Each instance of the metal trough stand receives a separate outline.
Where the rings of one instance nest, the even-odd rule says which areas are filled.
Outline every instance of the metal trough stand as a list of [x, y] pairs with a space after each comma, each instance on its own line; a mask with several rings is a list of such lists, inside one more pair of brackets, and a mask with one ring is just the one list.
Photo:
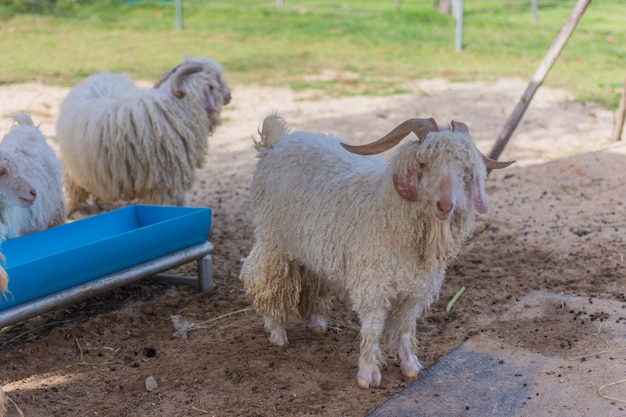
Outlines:
[[[212, 271], [212, 258], [213, 244], [208, 241], [137, 265], [43, 297], [0, 311], [0, 328], [10, 325], [61, 307], [70, 304], [99, 295], [119, 286], [131, 283], [143, 278], [152, 276], [158, 280], [170, 282], [180, 282], [192, 285], [204, 292], [211, 292], [215, 286]], [[170, 275], [162, 272], [193, 261], [198, 261], [198, 276], [194, 277]]]

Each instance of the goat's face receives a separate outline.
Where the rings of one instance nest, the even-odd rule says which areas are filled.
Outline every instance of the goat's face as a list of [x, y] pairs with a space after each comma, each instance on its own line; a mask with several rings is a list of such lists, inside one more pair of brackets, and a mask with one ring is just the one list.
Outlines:
[[0, 155], [0, 204], [7, 206], [14, 206], [29, 207], [34, 203], [37, 194], [34, 187], [20, 175], [18, 168], [11, 160], [7, 159], [4, 155]]
[[430, 207], [430, 211], [434, 218], [443, 222], [450, 220], [456, 210], [474, 210], [479, 213], [486, 213], [488, 208], [484, 190], [486, 175], [486, 169], [480, 154], [473, 144], [469, 136], [454, 132], [443, 131], [430, 133], [422, 142], [414, 141], [405, 144], [398, 149], [398, 156], [393, 166], [393, 184], [398, 195], [408, 202], [421, 203]]
[[193, 59], [186, 58], [183, 63], [163, 74], [153, 87], [165, 90], [170, 90], [174, 96], [181, 99], [187, 96], [190, 91], [183, 87], [185, 80], [191, 76], [198, 76], [202, 78], [201, 84], [204, 96], [204, 104], [206, 111], [210, 114], [214, 113], [219, 114], [223, 106], [229, 104], [231, 100], [231, 92], [228, 84], [224, 76], [222, 66], [215, 61], [209, 58], [199, 58]]
[[206, 79], [205, 96], [205, 107], [208, 112], [221, 112], [222, 107], [229, 104], [231, 100], [231, 92], [228, 84], [224, 76], [222, 66], [211, 59], [203, 58], [196, 61], [202, 62], [203, 72], [207, 75]]
[[396, 145], [410, 133], [414, 133], [419, 140], [406, 143], [397, 152], [391, 163], [394, 188], [399, 196], [408, 202], [417, 203], [429, 203], [434, 217], [443, 223], [451, 219], [457, 207], [463, 207], [467, 210], [473, 209], [480, 213], [486, 213], [488, 209], [484, 191], [484, 185], [486, 178], [486, 167], [493, 169], [501, 169], [510, 165], [515, 161], [499, 162], [483, 156], [475, 146], [470, 136], [468, 126], [464, 123], [452, 121], [451, 128], [444, 127], [441, 131], [433, 118], [425, 119], [414, 118], [403, 122], [382, 138], [369, 144], [358, 146], [341, 144], [347, 151], [362, 155], [371, 155], [383, 152]]

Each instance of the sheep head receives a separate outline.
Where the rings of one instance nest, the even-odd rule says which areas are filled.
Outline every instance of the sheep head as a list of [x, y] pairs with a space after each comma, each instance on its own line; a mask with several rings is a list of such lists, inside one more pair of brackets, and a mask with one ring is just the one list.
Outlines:
[[486, 169], [501, 169], [510, 165], [515, 161], [499, 162], [491, 159], [480, 153], [473, 143], [467, 124], [451, 121], [451, 127], [440, 130], [434, 119], [416, 119], [406, 120], [381, 139], [367, 145], [357, 146], [342, 144], [344, 148], [351, 152], [362, 155], [374, 155], [390, 149], [412, 132], [417, 136], [418, 141], [409, 142], [398, 154], [397, 163], [392, 179], [395, 190], [400, 197], [409, 202], [417, 202], [421, 199], [430, 199], [433, 216], [440, 221], [446, 221], [451, 218], [455, 207], [465, 204], [470, 196], [474, 208], [477, 212], [483, 214], [487, 212], [488, 208], [484, 190], [484, 183], [486, 179]]
[[30, 207], [35, 202], [37, 194], [35, 189], [20, 173], [18, 168], [12, 160], [0, 153], [0, 205], [8, 206], [12, 206]]

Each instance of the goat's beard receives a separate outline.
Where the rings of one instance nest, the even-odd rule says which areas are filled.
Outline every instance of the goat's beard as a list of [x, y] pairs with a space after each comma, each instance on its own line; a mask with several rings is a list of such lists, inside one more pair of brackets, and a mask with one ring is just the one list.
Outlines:
[[451, 220], [443, 222], [435, 220], [431, 222], [431, 226], [429, 232], [427, 240], [427, 250], [430, 252], [426, 259], [433, 259], [439, 266], [443, 265], [454, 256], [455, 248], [456, 247], [451, 228]]

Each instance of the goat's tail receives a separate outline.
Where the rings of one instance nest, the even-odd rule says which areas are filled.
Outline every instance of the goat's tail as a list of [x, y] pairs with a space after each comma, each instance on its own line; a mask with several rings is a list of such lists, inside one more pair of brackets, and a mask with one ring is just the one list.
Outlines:
[[257, 142], [257, 149], [262, 148], [271, 148], [289, 134], [289, 129], [286, 121], [280, 116], [274, 113], [268, 116], [264, 119], [263, 124], [259, 132], [260, 136], [260, 142]]
[[24, 126], [34, 126], [33, 120], [29, 114], [24, 112], [19, 112], [21, 113], [16, 113], [10, 116], [17, 124], [17, 125]]

